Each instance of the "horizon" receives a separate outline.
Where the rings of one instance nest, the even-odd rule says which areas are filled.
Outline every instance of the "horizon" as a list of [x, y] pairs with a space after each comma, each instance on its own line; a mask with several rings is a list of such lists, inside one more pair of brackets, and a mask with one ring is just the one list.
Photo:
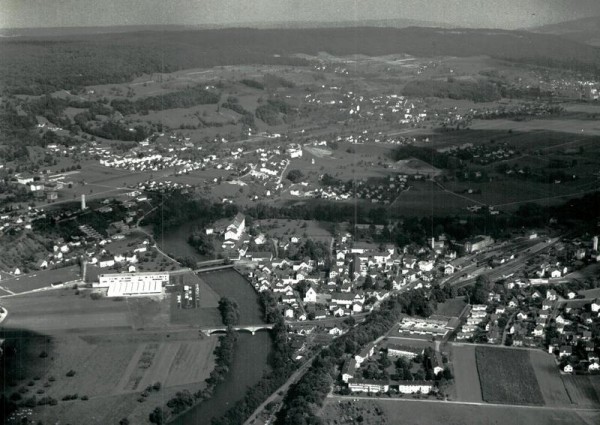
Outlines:
[[291, 0], [255, 0], [251, 7], [236, 0], [173, 0], [166, 4], [158, 0], [108, 0], [99, 5], [92, 0], [0, 0], [0, 7], [4, 11], [0, 16], [0, 30], [12, 30], [78, 28], [113, 28], [147, 26], [216, 27], [220, 28], [261, 27], [285, 28], [306, 25], [311, 27], [329, 25], [359, 26], [379, 21], [413, 21], [421, 26], [464, 28], [522, 30], [593, 17], [600, 17], [600, 2], [593, 0], [580, 0], [576, 2], [563, 0], [507, 0], [500, 6], [489, 0], [434, 0], [425, 2], [418, 0], [372, 0], [366, 3], [355, 0], [331, 0], [322, 5], [316, 0], [307, 0], [301, 3]]

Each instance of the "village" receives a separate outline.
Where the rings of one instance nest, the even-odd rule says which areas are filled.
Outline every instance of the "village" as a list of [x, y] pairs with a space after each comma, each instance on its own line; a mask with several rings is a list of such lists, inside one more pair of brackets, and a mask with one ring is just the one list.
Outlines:
[[[345, 333], [348, 322], [330, 320], [357, 317], [376, 308], [382, 301], [396, 293], [421, 289], [428, 292], [443, 285], [450, 286], [466, 300], [461, 310], [453, 317], [432, 315], [428, 318], [407, 318], [398, 324], [394, 336], [415, 339], [420, 343], [428, 341], [459, 341], [518, 347], [535, 347], [556, 354], [556, 365], [567, 374], [575, 371], [593, 373], [599, 369], [597, 340], [600, 304], [597, 289], [586, 287], [576, 272], [588, 266], [594, 267], [600, 259], [597, 236], [588, 241], [543, 237], [531, 230], [511, 247], [485, 236], [478, 237], [460, 246], [442, 238], [430, 240], [430, 246], [399, 250], [392, 245], [386, 246], [353, 241], [349, 232], [331, 240], [332, 256], [328, 258], [318, 255], [294, 261], [280, 254], [292, 248], [301, 249], [308, 241], [299, 234], [276, 241], [263, 232], [248, 237], [244, 216], [239, 214], [230, 224], [220, 231], [237, 269], [247, 276], [258, 292], [270, 292], [276, 296], [283, 314], [295, 333], [307, 336], [316, 331], [335, 336]], [[371, 380], [361, 381], [361, 375], [348, 372], [359, 370], [362, 362], [358, 357], [371, 358], [378, 352], [386, 352], [388, 356], [397, 357], [387, 344], [372, 344], [345, 369], [343, 380], [352, 391], [387, 392], [390, 386]], [[410, 389], [404, 384], [398, 384], [400, 393], [428, 393], [433, 387], [417, 382]], [[475, 280], [475, 291], [463, 292], [461, 283]], [[433, 360], [434, 377], [443, 372], [442, 364]], [[279, 257], [273, 256], [272, 243], [279, 246]], [[407, 355], [411, 358], [417, 356], [413, 348]], [[263, 250], [253, 251], [248, 249], [249, 245]]]

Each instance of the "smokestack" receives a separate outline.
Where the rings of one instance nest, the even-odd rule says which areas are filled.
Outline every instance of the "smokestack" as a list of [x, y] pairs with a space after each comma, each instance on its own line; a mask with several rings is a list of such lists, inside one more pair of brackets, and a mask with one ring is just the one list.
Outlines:
[[85, 196], [83, 193], [81, 196], [81, 210], [85, 210], [86, 208], [86, 203]]

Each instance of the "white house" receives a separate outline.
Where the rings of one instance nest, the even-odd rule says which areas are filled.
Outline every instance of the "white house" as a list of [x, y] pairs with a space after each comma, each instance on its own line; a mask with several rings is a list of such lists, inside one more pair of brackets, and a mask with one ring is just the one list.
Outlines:
[[317, 293], [315, 289], [311, 286], [307, 289], [307, 290], [303, 300], [306, 303], [316, 303], [317, 297]]
[[348, 388], [353, 392], [385, 393], [385, 392], [389, 391], [389, 383], [386, 381], [371, 380], [361, 379], [349, 379], [348, 384]]
[[398, 389], [400, 393], [407, 394], [414, 394], [418, 393], [423, 394], [428, 394], [433, 388], [433, 381], [398, 381]]
[[245, 229], [245, 218], [243, 214], [239, 213], [235, 217], [233, 221], [227, 228], [225, 234], [225, 240], [239, 240]]

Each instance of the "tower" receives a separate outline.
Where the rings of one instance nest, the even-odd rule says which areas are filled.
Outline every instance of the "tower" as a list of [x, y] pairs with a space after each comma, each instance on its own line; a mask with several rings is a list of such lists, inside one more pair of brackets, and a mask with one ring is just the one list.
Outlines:
[[85, 196], [83, 193], [81, 196], [81, 210], [85, 210], [86, 208], [86, 203]]
[[598, 236], [594, 236], [592, 239], [593, 252], [594, 251], [598, 251], [598, 244], [599, 240]]

